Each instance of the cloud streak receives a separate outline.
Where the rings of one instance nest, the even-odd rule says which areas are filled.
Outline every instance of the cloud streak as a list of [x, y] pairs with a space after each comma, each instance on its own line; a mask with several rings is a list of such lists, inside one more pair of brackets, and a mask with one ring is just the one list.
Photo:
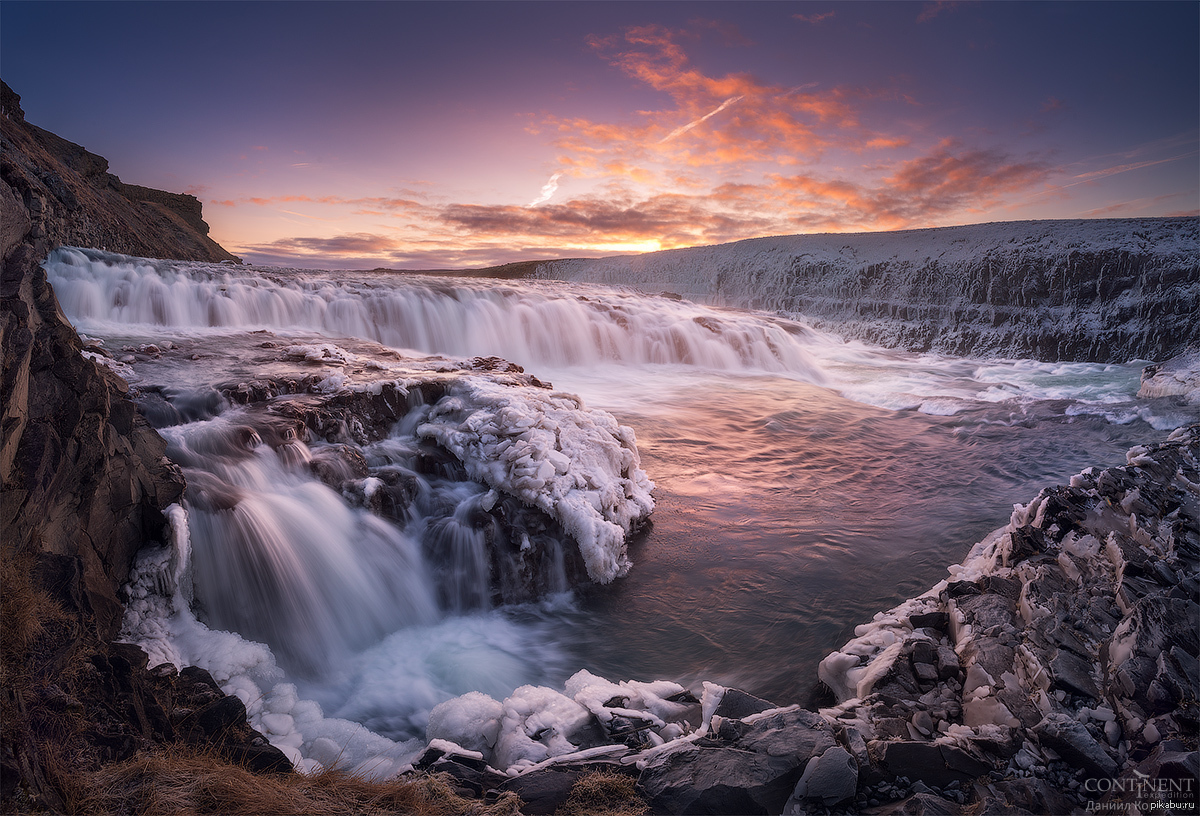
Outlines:
[[563, 174], [562, 172], [555, 172], [542, 188], [538, 197], [525, 206], [529, 208], [535, 207], [549, 200], [554, 195], [558, 188], [558, 184], [559, 180]]
[[660, 141], [660, 145], [692, 129], [728, 108], [745, 97], [738, 96], [732, 97], [722, 102], [720, 106], [703, 116], [673, 130]]

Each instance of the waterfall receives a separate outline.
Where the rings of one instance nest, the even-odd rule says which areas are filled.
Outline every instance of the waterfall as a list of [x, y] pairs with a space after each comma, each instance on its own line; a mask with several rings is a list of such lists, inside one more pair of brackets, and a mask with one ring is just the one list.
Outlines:
[[315, 674], [401, 627], [431, 622], [439, 618], [439, 607], [431, 589], [431, 576], [419, 543], [394, 526], [349, 503], [306, 471], [305, 446], [292, 441], [271, 448], [254, 429], [224, 417], [163, 429], [171, 458], [185, 465], [196, 604], [201, 615], [211, 627], [232, 630], [269, 644], [283, 664]]
[[150, 261], [91, 250], [59, 248], [45, 264], [63, 309], [75, 319], [187, 329], [207, 328], [311, 330], [338, 337], [357, 337], [401, 349], [458, 356], [501, 356], [522, 366], [564, 367], [614, 362], [633, 364], [681, 364], [721, 370], [757, 370], [786, 373], [817, 384], [823, 377], [810, 349], [817, 334], [795, 322], [758, 315], [714, 311], [691, 303], [608, 290], [582, 289], [559, 283], [503, 282], [397, 274], [365, 276], [329, 273], [275, 272], [210, 264]]

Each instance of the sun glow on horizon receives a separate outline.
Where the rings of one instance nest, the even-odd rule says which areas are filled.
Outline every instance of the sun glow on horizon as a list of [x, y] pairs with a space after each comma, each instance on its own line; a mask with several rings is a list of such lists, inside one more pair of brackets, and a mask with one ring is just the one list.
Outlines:
[[[827, 8], [785, 3], [555, 4], [480, 3], [469, 16], [439, 3], [205, 4], [203, 14], [188, 4], [82, 5], [73, 12], [89, 24], [63, 33], [62, 59], [88, 59], [90, 84], [63, 81], [78, 72], [35, 73], [26, 34], [45, 27], [43, 4], [15, 4], [4, 29], [6, 81], [25, 96], [27, 119], [108, 158], [113, 172], [129, 183], [197, 194], [213, 239], [251, 263], [349, 268], [474, 268], [528, 259], [656, 251], [778, 235], [884, 231], [1030, 219], [1196, 215], [1200, 209], [1200, 78], [1196, 76], [1198, 7], [1193, 4], [948, 4], [933, 16], [918, 3], [833, 2]], [[107, 53], [97, 61], [93, 31], [135, 24], [201, 48], [215, 30], [231, 41], [224, 61], [177, 66], [177, 72], [146, 72], [127, 55]], [[162, 102], [132, 130], [113, 111], [145, 112], [150, 99]], [[248, 92], [267, 64], [276, 78], [269, 96]], [[183, 105], [174, 103], [182, 81], [197, 92]], [[223, 116], [196, 118], [195, 110], [220, 110]], [[1103, 55], [1126, 54], [1118, 66]], [[190, 25], [177, 25], [186, 5]]]

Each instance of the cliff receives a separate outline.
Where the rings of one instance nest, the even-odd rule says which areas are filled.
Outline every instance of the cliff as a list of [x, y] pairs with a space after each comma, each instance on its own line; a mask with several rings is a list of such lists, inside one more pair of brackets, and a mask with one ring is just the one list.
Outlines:
[[1125, 362], [1136, 359], [1164, 360], [1200, 343], [1200, 220], [1193, 218], [1011, 222], [885, 233], [801, 235], [755, 239], [722, 245], [601, 259], [553, 261], [539, 265], [536, 276], [634, 286], [650, 292], [669, 291], [712, 304], [783, 312], [840, 335], [891, 347], [961, 356], [1027, 358], [1050, 361]]
[[108, 161], [71, 142], [26, 122], [16, 93], [5, 84], [0, 85], [0, 145], [3, 157], [0, 161], [0, 225], [0, 254], [10, 266], [10, 254], [27, 242], [39, 263], [55, 245], [66, 245], [101, 248], [145, 257], [215, 261], [238, 261], [208, 236], [209, 228], [202, 218], [200, 202], [192, 195], [172, 193], [126, 184], [108, 171]]
[[[149, 743], [176, 741], [206, 746], [255, 768], [287, 766], [278, 750], [256, 745], [239, 700], [230, 702], [203, 671], [174, 675], [147, 672], [146, 655], [135, 647], [112, 643], [124, 615], [119, 590], [127, 579], [134, 555], [149, 542], [164, 540], [164, 508], [181, 497], [184, 485], [180, 471], [165, 458], [165, 443], [136, 410], [123, 380], [82, 356], [83, 342], [63, 315], [40, 263], [58, 243], [101, 244], [154, 255], [219, 261], [233, 258], [208, 237], [197, 199], [123, 184], [107, 171], [107, 161], [24, 121], [17, 95], [3, 85], [2, 140], [0, 318], [2, 349], [2, 438], [0, 442], [0, 501], [3, 657], [3, 741], [0, 756], [0, 804], [6, 810], [71, 809], [71, 782], [103, 761], [124, 759]], [[186, 722], [173, 715], [182, 710], [196, 717]]]

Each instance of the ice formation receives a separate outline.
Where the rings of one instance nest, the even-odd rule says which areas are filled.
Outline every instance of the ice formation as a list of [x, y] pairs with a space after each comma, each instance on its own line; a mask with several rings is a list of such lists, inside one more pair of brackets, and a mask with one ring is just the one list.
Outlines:
[[624, 541], [635, 525], [649, 515], [654, 505], [650, 492], [654, 486], [642, 471], [632, 429], [619, 425], [609, 414], [584, 408], [576, 396], [530, 388], [519, 389], [474, 377], [432, 408], [426, 421], [416, 429], [420, 436], [433, 439], [456, 455], [473, 478], [535, 506], [557, 519], [578, 543], [590, 578], [604, 584], [625, 574], [630, 566]]

